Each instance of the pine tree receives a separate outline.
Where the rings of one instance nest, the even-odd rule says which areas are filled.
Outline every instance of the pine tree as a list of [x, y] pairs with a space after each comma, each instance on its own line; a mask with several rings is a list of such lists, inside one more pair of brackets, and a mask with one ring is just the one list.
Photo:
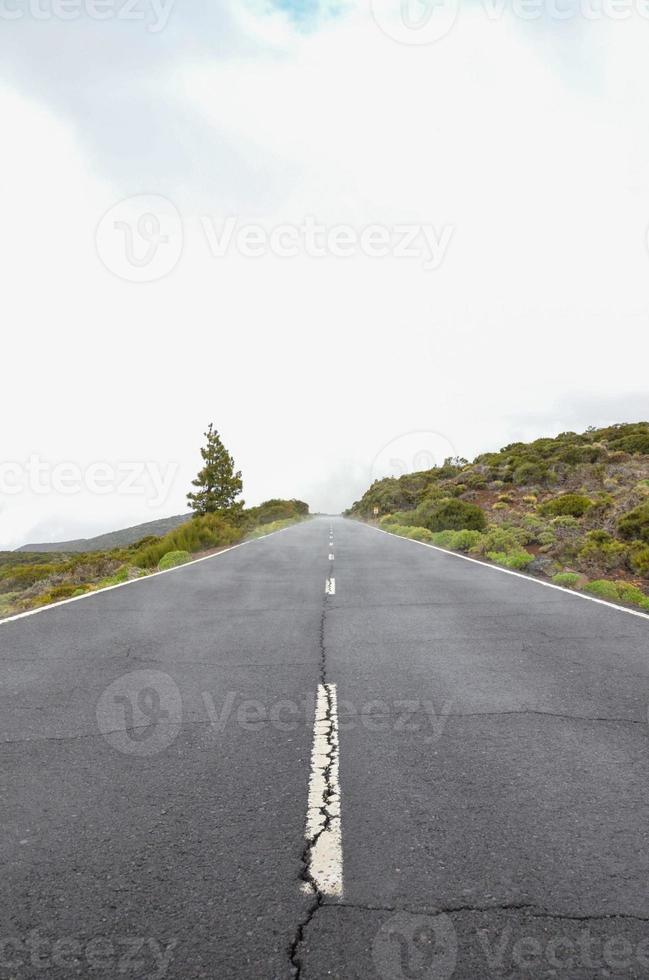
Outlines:
[[236, 498], [242, 493], [242, 476], [240, 471], [234, 472], [234, 459], [225, 448], [218, 433], [211, 422], [205, 434], [208, 443], [200, 450], [204, 465], [192, 483], [199, 491], [187, 495], [191, 507], [198, 516], [243, 506], [243, 502], [235, 504]]

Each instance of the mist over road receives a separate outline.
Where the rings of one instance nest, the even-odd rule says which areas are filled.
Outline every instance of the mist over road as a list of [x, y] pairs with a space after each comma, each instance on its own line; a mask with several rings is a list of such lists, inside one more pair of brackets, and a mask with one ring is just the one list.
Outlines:
[[216, 978], [224, 980], [459, 978], [649, 976], [649, 757], [647, 751], [649, 620], [338, 518], [318, 518], [179, 569], [0, 625], [2, 788], [0, 978]]

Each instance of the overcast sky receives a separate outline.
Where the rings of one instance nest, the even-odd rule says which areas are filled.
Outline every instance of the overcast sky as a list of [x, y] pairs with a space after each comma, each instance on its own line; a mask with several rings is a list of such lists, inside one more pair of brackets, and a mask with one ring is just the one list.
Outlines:
[[251, 505], [271, 496], [300, 497], [317, 509], [336, 512], [352, 503], [377, 475], [421, 467], [452, 453], [468, 457], [522, 438], [649, 416], [647, 387], [649, 283], [649, 16], [637, 0], [600, 9], [590, 0], [541, 9], [491, 0], [428, 9], [418, 0], [369, 0], [356, 4], [175, 0], [1, 0], [0, 109], [3, 127], [0, 192], [3, 322], [0, 547], [85, 536], [183, 511], [205, 427], [213, 420], [244, 474], [245, 498]]

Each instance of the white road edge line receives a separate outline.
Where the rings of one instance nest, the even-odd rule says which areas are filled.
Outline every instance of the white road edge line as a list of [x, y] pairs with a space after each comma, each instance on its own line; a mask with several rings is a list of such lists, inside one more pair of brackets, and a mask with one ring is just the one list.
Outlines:
[[317, 692], [305, 838], [311, 845], [308, 868], [309, 883], [305, 883], [305, 890], [310, 891], [313, 886], [323, 895], [341, 897], [343, 890], [343, 873], [341, 811], [341, 795], [339, 775], [339, 743], [336, 684], [320, 685]]
[[336, 595], [336, 585], [334, 577], [329, 577], [326, 581], [325, 594], [330, 595]]
[[215, 554], [192, 560], [181, 565], [164, 571], [154, 572], [148, 575], [112, 586], [108, 586], [79, 596], [62, 600], [0, 620], [0, 625], [16, 621], [66, 605], [94, 597], [101, 594], [151, 580], [159, 576], [178, 572], [192, 565], [215, 559], [247, 545], [267, 540], [275, 535], [283, 533], [298, 525], [292, 525], [291, 527], [283, 528], [260, 537], [247, 540], [226, 548]]
[[487, 563], [460, 553], [441, 548], [431, 544], [393, 534], [369, 524], [364, 524], [364, 526], [394, 538], [408, 543], [420, 545], [451, 557], [460, 559], [480, 566], [491, 571], [513, 576], [533, 584], [562, 592], [577, 599], [582, 599], [644, 619], [649, 621], [649, 614], [638, 610], [631, 609], [573, 590], [501, 567], [497, 565]]

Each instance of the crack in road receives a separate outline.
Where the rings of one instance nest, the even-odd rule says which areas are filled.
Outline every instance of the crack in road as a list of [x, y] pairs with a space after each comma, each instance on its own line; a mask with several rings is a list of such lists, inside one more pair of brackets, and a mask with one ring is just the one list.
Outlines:
[[[333, 778], [334, 769], [338, 766], [339, 747], [336, 715], [335, 694], [328, 682], [326, 647], [326, 620], [330, 595], [325, 593], [319, 627], [320, 658], [319, 667], [319, 687], [324, 699], [316, 708], [315, 734], [316, 738], [319, 729], [326, 738], [326, 765], [321, 769], [322, 793], [316, 809], [309, 809], [307, 816], [307, 840], [301, 856], [300, 878], [304, 891], [310, 893], [312, 898], [305, 915], [298, 924], [289, 951], [290, 963], [296, 980], [301, 978], [304, 965], [300, 952], [307, 930], [318, 910], [324, 906], [326, 897], [313, 873], [313, 862], [319, 840], [330, 830], [332, 821], [339, 812], [339, 794]], [[331, 563], [331, 575], [334, 570]]]
[[447, 715], [447, 719], [456, 718], [503, 717], [512, 716], [537, 716], [551, 718], [560, 720], [618, 724], [624, 725], [647, 726], [646, 720], [614, 717], [610, 718], [598, 716], [587, 716], [566, 714], [534, 709], [511, 709], [513, 710], [479, 712], [451, 713]]
[[335, 904], [324, 902], [322, 908], [328, 910], [347, 909], [372, 912], [383, 912], [393, 914], [403, 912], [414, 915], [436, 917], [442, 914], [450, 915], [457, 914], [478, 914], [496, 912], [525, 912], [536, 918], [546, 918], [557, 920], [583, 922], [612, 920], [619, 919], [649, 922], [649, 916], [618, 912], [602, 913], [567, 913], [551, 910], [529, 903], [505, 903], [485, 905], [459, 905], [437, 906], [433, 909], [409, 906], [372, 905], [363, 903], [341, 902]]

